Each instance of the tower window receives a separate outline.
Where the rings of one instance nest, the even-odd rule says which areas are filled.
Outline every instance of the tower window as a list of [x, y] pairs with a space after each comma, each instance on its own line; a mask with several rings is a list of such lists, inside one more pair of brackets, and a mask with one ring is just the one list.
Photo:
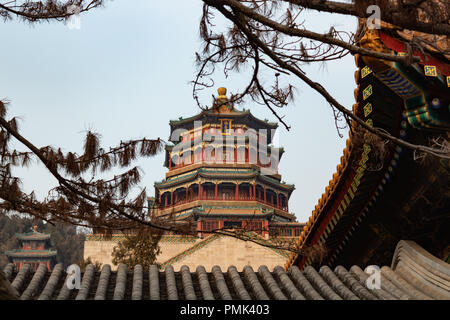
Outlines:
[[224, 221], [224, 229], [238, 229], [242, 228], [242, 221]]

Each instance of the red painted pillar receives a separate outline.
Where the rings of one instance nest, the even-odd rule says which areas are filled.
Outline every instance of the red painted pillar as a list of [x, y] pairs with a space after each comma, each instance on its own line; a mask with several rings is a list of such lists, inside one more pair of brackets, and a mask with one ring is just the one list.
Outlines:
[[249, 200], [252, 199], [252, 187], [253, 186], [249, 185]]
[[263, 190], [265, 191], [263, 191], [264, 193], [263, 198], [265, 204], [267, 202], [266, 195], [266, 189], [265, 186]]
[[166, 199], [168, 199], [166, 194], [165, 201], [165, 207], [169, 206], [168, 205], [168, 200]]
[[170, 153], [169, 155], [169, 171], [173, 170], [172, 169], [172, 161]]
[[237, 163], [237, 148], [234, 148], [234, 163]]
[[253, 200], [256, 200], [256, 184], [257, 183], [253, 184]]
[[201, 222], [202, 221], [197, 221], [197, 227], [198, 235], [201, 239], [203, 237], [203, 233], [199, 232], [202, 231]]
[[264, 222], [264, 226], [263, 230], [264, 228], [263, 237], [267, 239], [268, 239], [269, 231], [268, 233], [269, 229], [268, 222], [267, 220], [265, 221]]
[[279, 208], [279, 194], [276, 194], [276, 207]]
[[174, 205], [173, 190], [171, 193], [171, 205]]
[[199, 183], [198, 194], [198, 199], [201, 200], [202, 198], [202, 187], [201, 183]]
[[204, 152], [205, 154], [204, 149], [204, 145], [202, 145], [202, 151], [201, 162], [204, 162]]
[[215, 188], [214, 199], [217, 200], [218, 198], [218, 183], [215, 184]]
[[239, 200], [238, 196], [240, 196], [238, 194], [239, 186], [240, 185], [236, 184], [235, 189], [235, 200]]

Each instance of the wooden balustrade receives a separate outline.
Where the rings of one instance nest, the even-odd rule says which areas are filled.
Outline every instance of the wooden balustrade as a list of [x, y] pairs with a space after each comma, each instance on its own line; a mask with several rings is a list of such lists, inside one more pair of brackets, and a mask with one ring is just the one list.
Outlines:
[[279, 204], [277, 205], [276, 201], [272, 202], [266, 201], [265, 202], [263, 198], [259, 197], [254, 198], [247, 194], [239, 194], [238, 199], [236, 199], [234, 194], [224, 194], [229, 196], [223, 197], [224, 193], [216, 195], [213, 193], [204, 193], [201, 198], [197, 195], [192, 196], [186, 199], [179, 200], [174, 203], [169, 203], [165, 206], [162, 202], [158, 208], [162, 210], [169, 208], [174, 207], [191, 202], [199, 200], [224, 201], [256, 201], [265, 204], [283, 211], [288, 212], [288, 206]]

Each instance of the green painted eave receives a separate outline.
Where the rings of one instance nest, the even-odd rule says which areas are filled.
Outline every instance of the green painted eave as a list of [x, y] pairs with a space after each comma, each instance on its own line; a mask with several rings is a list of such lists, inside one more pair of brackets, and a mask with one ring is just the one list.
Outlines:
[[189, 122], [197, 119], [205, 115], [205, 111], [202, 111], [202, 112], [195, 115], [187, 118], [179, 117], [179, 119], [177, 120], [170, 120], [169, 123], [171, 127], [174, 126]]
[[206, 110], [199, 113], [193, 116], [185, 118], [181, 117], [180, 116], [178, 120], [170, 120], [169, 123], [171, 126], [175, 126], [193, 121], [200, 118], [204, 116], [216, 116], [221, 117], [230, 115], [233, 116], [238, 116], [243, 115], [250, 114], [249, 110], [245, 111], [241, 111], [234, 109], [233, 108], [233, 113], [229, 114], [220, 113], [209, 110]]
[[232, 179], [253, 177], [258, 175], [258, 171], [254, 169], [242, 169], [237, 171], [235, 170], [225, 170], [205, 168], [199, 168], [191, 173], [182, 176], [178, 176], [168, 179], [163, 180], [159, 182], [154, 183], [155, 187], [167, 187], [192, 180], [198, 176], [207, 177], [228, 178]]
[[168, 179], [165, 179], [159, 182], [155, 182], [154, 185], [156, 187], [168, 187], [178, 183], [182, 183], [190, 180], [194, 178], [199, 174], [197, 173], [199, 172], [195, 171], [191, 173], [186, 175], [181, 176]]
[[267, 119], [263, 120], [257, 118], [248, 110], [241, 111], [236, 109], [232, 109], [234, 110], [230, 113], [220, 113], [209, 110], [203, 111], [193, 116], [186, 118], [181, 117], [177, 120], [170, 120], [169, 123], [172, 128], [180, 125], [192, 122], [205, 116], [218, 117], [228, 117], [232, 118], [235, 117], [250, 116], [253, 121], [261, 123], [266, 126], [274, 129], [278, 127], [278, 123], [268, 121]]
[[295, 189], [295, 185], [293, 184], [286, 184], [268, 176], [264, 175], [259, 175], [258, 177], [262, 180], [267, 182], [281, 187], [290, 191], [292, 191]]
[[50, 239], [50, 234], [46, 234], [35, 232], [32, 232], [28, 233], [18, 233], [16, 234], [16, 238], [20, 240], [46, 240]]

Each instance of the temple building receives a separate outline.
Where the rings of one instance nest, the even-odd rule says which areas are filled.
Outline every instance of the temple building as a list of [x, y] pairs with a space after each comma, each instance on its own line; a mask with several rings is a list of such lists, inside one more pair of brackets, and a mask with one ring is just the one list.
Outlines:
[[[297, 248], [301, 249], [319, 244], [326, 247], [327, 253], [321, 262], [293, 253], [284, 267], [295, 265], [301, 268], [322, 263], [332, 266], [368, 265], [373, 264], [388, 264], [399, 239], [413, 240], [431, 254], [445, 261], [450, 261], [450, 196], [450, 159], [437, 157], [386, 141], [381, 148], [358, 133], [354, 122], [346, 146], [336, 171], [318, 202], [297, 241]], [[426, 34], [403, 29], [381, 21], [380, 29], [366, 29], [364, 19], [360, 19], [358, 40], [361, 47], [400, 56], [408, 55], [409, 49], [407, 42], [414, 38], [424, 49], [413, 49], [410, 54], [419, 60], [408, 65], [355, 54], [356, 69], [355, 75], [356, 87], [354, 92], [355, 102], [353, 112], [371, 126], [382, 129], [394, 136], [414, 145], [432, 145], [436, 149], [448, 147], [450, 124], [450, 55], [444, 53], [450, 49], [449, 37]]]
[[[149, 199], [150, 213], [152, 217], [190, 226], [193, 236], [183, 236], [168, 233], [164, 235], [160, 243], [161, 253], [158, 257], [158, 261], [163, 267], [170, 264], [176, 267], [184, 264], [195, 267], [200, 264], [210, 268], [215, 265], [227, 266], [233, 264], [239, 267], [264, 264], [271, 266], [284, 263], [289, 255], [288, 251], [262, 246], [250, 241], [243, 241], [214, 233], [218, 230], [236, 230], [261, 243], [269, 243], [273, 240], [289, 242], [299, 237], [304, 224], [296, 221], [296, 216], [289, 211], [288, 201], [295, 187], [282, 181], [281, 176], [278, 171], [278, 164], [284, 152], [283, 148], [273, 146], [273, 138], [278, 124], [256, 118], [247, 110], [238, 110], [228, 101], [225, 88], [218, 88], [219, 95], [212, 107], [192, 117], [170, 121], [170, 144], [166, 144], [164, 165], [168, 170], [164, 180], [155, 183], [155, 197]], [[112, 249], [123, 236], [115, 235], [109, 240], [104, 239], [101, 234], [87, 235], [85, 246], [85, 259], [90, 257], [95, 261], [110, 263]]]
[[36, 271], [40, 265], [45, 265], [50, 272], [56, 263], [57, 250], [51, 250], [52, 244], [50, 238], [50, 234], [41, 233], [37, 231], [38, 226], [33, 226], [33, 230], [30, 232], [22, 234], [16, 234], [16, 238], [19, 240], [21, 248], [7, 251], [5, 253], [9, 260], [15, 265], [16, 270], [20, 270], [25, 264], [29, 264], [32, 270]]
[[295, 186], [283, 182], [278, 172], [278, 163], [285, 150], [270, 146], [277, 124], [257, 119], [248, 111], [239, 111], [227, 104], [226, 88], [219, 88], [216, 106], [193, 117], [170, 122], [171, 130], [170, 141], [175, 144], [166, 146], [166, 157], [164, 165], [169, 169], [164, 180], [155, 184], [155, 205], [151, 215], [176, 217], [178, 219], [191, 219], [195, 221], [196, 229], [201, 237], [206, 236], [208, 231], [222, 229], [243, 229], [256, 232], [267, 239], [272, 235], [299, 236], [303, 224], [294, 222], [296, 217], [289, 212], [288, 201]]

